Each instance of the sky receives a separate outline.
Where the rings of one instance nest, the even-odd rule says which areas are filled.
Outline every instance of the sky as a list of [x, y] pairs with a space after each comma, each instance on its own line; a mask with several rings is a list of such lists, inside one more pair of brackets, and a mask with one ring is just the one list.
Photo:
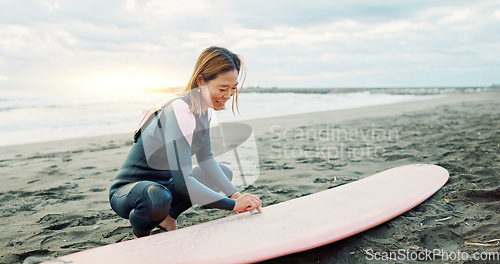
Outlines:
[[242, 57], [248, 70], [245, 86], [296, 88], [319, 87], [412, 87], [487, 86], [500, 83], [500, 0], [445, 0], [441, 1], [415, 0], [362, 1], [356, 0], [294, 1], [186, 0], [182, 1], [158, 0], [110, 0], [106, 1], [88, 0], [0, 0], [0, 90], [75, 91], [106, 91], [185, 86], [193, 70], [195, 61], [204, 48], [214, 45], [226, 47]]

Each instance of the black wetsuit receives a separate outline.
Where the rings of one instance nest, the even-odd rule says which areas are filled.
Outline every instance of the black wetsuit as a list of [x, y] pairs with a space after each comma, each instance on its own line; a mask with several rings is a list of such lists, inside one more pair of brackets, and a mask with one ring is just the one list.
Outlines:
[[[189, 97], [182, 97], [169, 102], [152, 123], [142, 128], [140, 136], [134, 144], [124, 163], [115, 177], [110, 189], [109, 198], [112, 209], [119, 215], [130, 220], [135, 235], [139, 237], [146, 235], [169, 215], [175, 219], [193, 204], [197, 204], [212, 208], [232, 210], [235, 204], [234, 200], [227, 198], [239, 190], [231, 184], [232, 172], [228, 166], [216, 162], [211, 154], [209, 124], [213, 109], [209, 109], [200, 116], [189, 112]], [[199, 165], [193, 169], [191, 158], [195, 153]], [[227, 197], [217, 193], [223, 191]]]

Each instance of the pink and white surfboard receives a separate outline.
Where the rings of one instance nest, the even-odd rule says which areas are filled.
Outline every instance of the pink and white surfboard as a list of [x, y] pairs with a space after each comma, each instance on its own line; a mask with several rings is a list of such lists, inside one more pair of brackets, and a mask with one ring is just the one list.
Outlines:
[[442, 167], [426, 164], [416, 164], [393, 168], [345, 185], [263, 208], [261, 214], [239, 214], [173, 231], [96, 248], [60, 257], [61, 260], [76, 264], [83, 263], [131, 263], [219, 263], [244, 263], [261, 261], [317, 247], [343, 239], [385, 222], [407, 211], [426, 200], [445, 184], [449, 176], [448, 172]]

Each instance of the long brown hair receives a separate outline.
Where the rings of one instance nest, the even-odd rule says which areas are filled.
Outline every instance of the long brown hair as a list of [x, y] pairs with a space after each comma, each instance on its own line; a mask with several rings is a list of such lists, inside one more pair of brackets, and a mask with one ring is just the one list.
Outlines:
[[[239, 82], [240, 87], [243, 87], [243, 83], [246, 77], [246, 74], [242, 59], [236, 54], [223, 47], [212, 46], [205, 49], [200, 55], [195, 65], [194, 70], [188, 83], [185, 89], [181, 92], [180, 96], [190, 93], [191, 100], [190, 111], [196, 114], [201, 114], [202, 105], [201, 100], [203, 100], [199, 93], [195, 93], [193, 89], [198, 88], [197, 81], [196, 82], [197, 76], [201, 75], [206, 83], [207, 82], [216, 79], [219, 74], [235, 70], [238, 72], [240, 81]], [[235, 112], [235, 107], [239, 113], [238, 102], [238, 96], [242, 88], [239, 88], [233, 96], [232, 107], [233, 115]]]

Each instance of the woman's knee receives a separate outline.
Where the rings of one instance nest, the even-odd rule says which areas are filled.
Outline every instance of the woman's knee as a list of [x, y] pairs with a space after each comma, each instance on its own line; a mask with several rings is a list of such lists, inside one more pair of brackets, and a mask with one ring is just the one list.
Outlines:
[[[193, 176], [199, 181], [206, 185], [211, 185], [210, 182], [208, 182], [203, 171], [200, 166], [196, 166], [193, 170]], [[231, 181], [233, 177], [233, 172], [231, 168], [227, 165], [222, 163], [219, 163], [219, 165], [221, 169], [227, 178]]]
[[149, 233], [156, 225], [160, 223], [168, 216], [170, 209], [172, 200], [172, 196], [169, 190], [163, 186], [158, 184], [143, 184], [143, 189], [141, 194], [135, 202], [135, 207], [130, 212], [128, 217], [132, 226], [134, 234], [138, 237], [149, 235]]
[[229, 180], [230, 181], [232, 181], [233, 176], [233, 172], [231, 168], [228, 165], [220, 163], [219, 164], [222, 170], [226, 176]]
[[151, 210], [150, 212], [152, 221], [155, 222], [160, 222], [164, 220], [168, 215], [170, 208], [172, 200], [172, 195], [168, 189], [161, 185], [150, 185], [146, 191], [150, 202]]

